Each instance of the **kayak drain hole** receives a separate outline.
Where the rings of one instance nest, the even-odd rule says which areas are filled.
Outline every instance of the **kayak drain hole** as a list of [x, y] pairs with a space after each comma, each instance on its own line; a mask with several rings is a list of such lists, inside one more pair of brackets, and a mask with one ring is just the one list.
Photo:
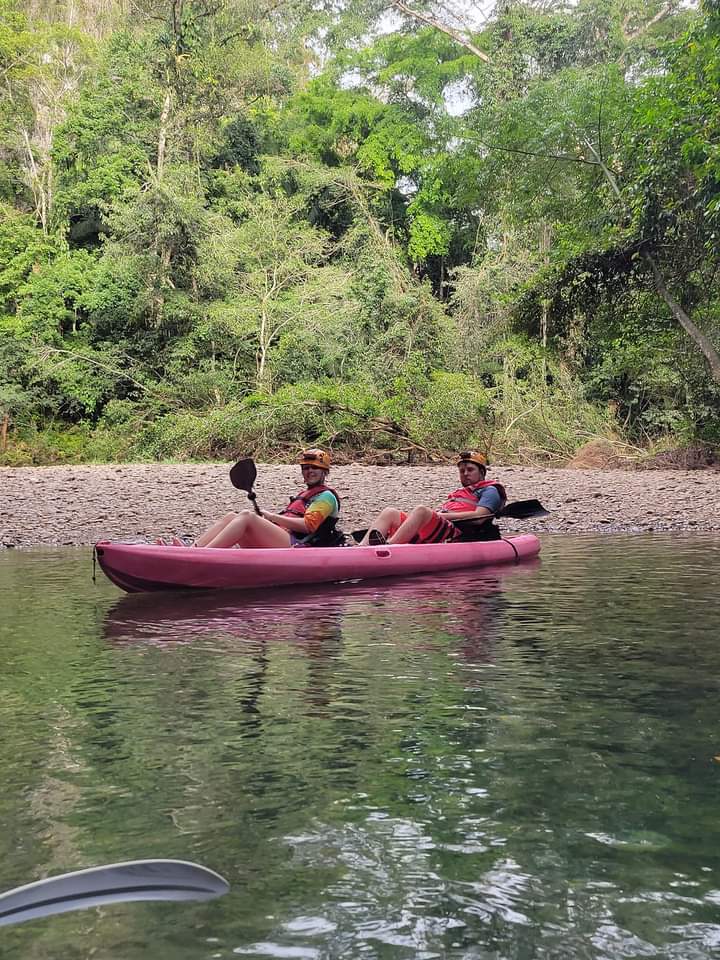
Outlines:
[[391, 555], [389, 550], [376, 550], [376, 556], [380, 558], [386, 558], [390, 556]]

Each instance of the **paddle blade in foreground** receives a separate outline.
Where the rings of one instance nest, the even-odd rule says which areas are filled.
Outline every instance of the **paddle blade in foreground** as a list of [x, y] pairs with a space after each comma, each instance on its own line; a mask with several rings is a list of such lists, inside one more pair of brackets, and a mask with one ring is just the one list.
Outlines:
[[201, 865], [177, 860], [139, 860], [101, 866], [45, 879], [8, 891], [0, 896], [0, 925], [19, 923], [34, 918], [115, 902], [149, 900], [181, 901], [192, 900], [208, 900], [225, 894], [229, 889], [227, 881], [217, 873]]

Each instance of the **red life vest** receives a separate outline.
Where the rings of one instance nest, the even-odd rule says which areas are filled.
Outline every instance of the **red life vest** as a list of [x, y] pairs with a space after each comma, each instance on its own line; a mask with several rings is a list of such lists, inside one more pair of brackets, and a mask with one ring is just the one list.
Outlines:
[[327, 491], [333, 494], [338, 503], [338, 509], [340, 505], [340, 500], [339, 496], [335, 490], [327, 486], [320, 484], [307, 489], [301, 493], [291, 497], [288, 506], [283, 509], [280, 513], [282, 515], [289, 515], [302, 518], [305, 514], [308, 506], [312, 499], [322, 493]]
[[497, 489], [501, 497], [503, 507], [507, 500], [506, 492], [504, 486], [496, 481], [483, 480], [471, 486], [459, 488], [451, 493], [445, 503], [442, 505], [441, 510], [451, 512], [460, 512], [473, 511], [478, 508], [478, 498], [474, 493], [483, 488], [493, 486]]

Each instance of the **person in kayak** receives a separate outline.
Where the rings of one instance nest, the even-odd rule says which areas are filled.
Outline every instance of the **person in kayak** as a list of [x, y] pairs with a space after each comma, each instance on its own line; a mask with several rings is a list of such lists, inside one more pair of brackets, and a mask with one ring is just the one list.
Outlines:
[[437, 509], [419, 505], [408, 513], [393, 508], [385, 508], [373, 521], [359, 545], [418, 543], [437, 543], [457, 541], [495, 540], [501, 537], [499, 529], [492, 519], [505, 505], [507, 498], [504, 487], [495, 480], [485, 480], [488, 461], [483, 452], [468, 450], [459, 454], [457, 463], [461, 487], [450, 493], [441, 507]]
[[335, 528], [340, 509], [340, 499], [337, 493], [325, 483], [332, 462], [329, 453], [320, 449], [309, 449], [300, 454], [299, 462], [306, 489], [292, 497], [287, 507], [277, 513], [263, 511], [260, 516], [252, 510], [228, 513], [198, 538], [193, 545], [197, 547], [221, 547], [278, 548], [296, 546], [338, 546], [344, 538]]

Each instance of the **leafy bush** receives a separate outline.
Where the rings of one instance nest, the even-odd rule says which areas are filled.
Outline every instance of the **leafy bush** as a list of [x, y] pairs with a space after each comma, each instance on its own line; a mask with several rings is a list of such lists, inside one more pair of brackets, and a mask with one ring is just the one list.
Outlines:
[[89, 453], [89, 445], [92, 435], [92, 428], [87, 424], [81, 423], [68, 428], [61, 425], [54, 425], [38, 428], [35, 424], [20, 431], [6, 451], [0, 453], [0, 464], [6, 466], [69, 464], [82, 463], [92, 459]]
[[464, 374], [435, 371], [430, 380], [428, 393], [420, 407], [416, 430], [419, 438], [435, 448], [458, 450], [483, 444], [483, 429], [490, 407], [490, 396], [480, 379]]
[[562, 463], [571, 458], [578, 447], [593, 437], [615, 437], [618, 433], [614, 409], [588, 401], [583, 385], [571, 371], [538, 344], [516, 337], [502, 341], [488, 352], [488, 361], [495, 361], [494, 382], [486, 445], [495, 458], [518, 459], [529, 462], [546, 461]]

